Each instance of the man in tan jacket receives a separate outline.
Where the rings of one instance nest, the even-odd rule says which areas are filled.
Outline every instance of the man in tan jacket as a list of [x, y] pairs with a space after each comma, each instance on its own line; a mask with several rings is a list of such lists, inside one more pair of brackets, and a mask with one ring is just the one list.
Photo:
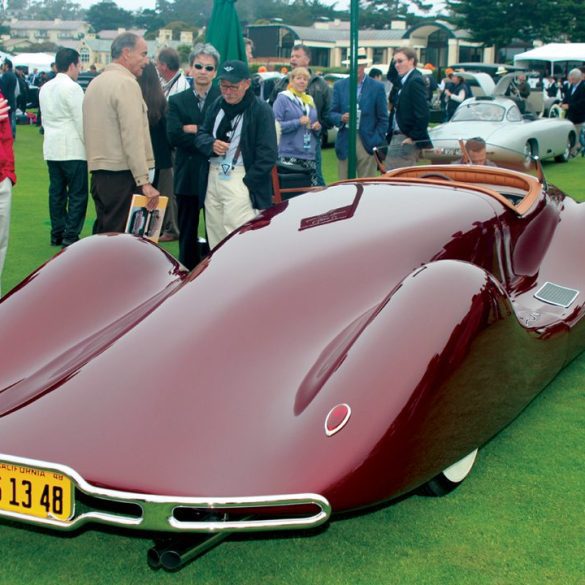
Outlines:
[[154, 169], [154, 158], [150, 138], [147, 111], [137, 79], [148, 61], [146, 41], [134, 33], [122, 33], [115, 38], [111, 47], [112, 62], [87, 88], [83, 105], [84, 129], [88, 167], [91, 174], [91, 193], [95, 204], [97, 216], [93, 231], [97, 233], [124, 231], [133, 193], [141, 193], [149, 199], [148, 208], [153, 209], [157, 206], [159, 193], [151, 184], [149, 169]]

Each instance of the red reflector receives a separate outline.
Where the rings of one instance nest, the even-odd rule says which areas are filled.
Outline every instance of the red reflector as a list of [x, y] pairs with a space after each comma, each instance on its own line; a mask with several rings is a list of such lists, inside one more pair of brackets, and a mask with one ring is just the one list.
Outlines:
[[351, 409], [348, 404], [343, 403], [337, 405], [330, 410], [325, 421], [325, 432], [327, 436], [332, 436], [343, 428], [348, 421], [351, 415]]

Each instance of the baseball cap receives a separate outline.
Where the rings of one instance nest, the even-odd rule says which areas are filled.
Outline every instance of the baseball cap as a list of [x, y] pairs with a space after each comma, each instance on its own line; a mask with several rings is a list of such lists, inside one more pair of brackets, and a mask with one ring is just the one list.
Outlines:
[[221, 64], [218, 70], [218, 79], [223, 79], [231, 83], [238, 83], [245, 79], [250, 79], [250, 73], [247, 64], [241, 61], [235, 60], [230, 60]]

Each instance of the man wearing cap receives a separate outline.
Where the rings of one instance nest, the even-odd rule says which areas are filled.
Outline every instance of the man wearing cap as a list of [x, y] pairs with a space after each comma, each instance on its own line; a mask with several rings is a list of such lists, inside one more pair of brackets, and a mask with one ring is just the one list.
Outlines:
[[221, 98], [216, 100], [206, 115], [203, 126], [197, 134], [195, 144], [206, 155], [210, 157], [210, 163], [205, 202], [205, 214], [209, 245], [211, 249], [238, 227], [255, 217], [259, 211], [272, 205], [272, 189], [271, 172], [277, 160], [277, 145], [274, 115], [269, 105], [255, 96], [251, 88], [251, 81], [248, 67], [243, 61], [225, 61], [219, 68], [218, 75]]
[[431, 147], [429, 135], [427, 130], [430, 116], [429, 108], [426, 96], [426, 87], [422, 78], [422, 74], [416, 69], [417, 59], [415, 51], [409, 47], [404, 47], [396, 50], [394, 54], [394, 62], [399, 78], [400, 87], [393, 110], [393, 117], [390, 125], [391, 133], [391, 139], [386, 160], [386, 168], [390, 170], [396, 168], [415, 165], [418, 157], [419, 148]]
[[154, 169], [154, 159], [147, 116], [147, 109], [137, 80], [148, 61], [148, 47], [143, 38], [131, 32], [126, 32], [118, 35], [111, 44], [111, 62], [89, 85], [85, 94], [83, 106], [84, 132], [88, 167], [91, 174], [91, 193], [95, 204], [97, 217], [94, 226], [94, 233], [114, 232], [124, 232], [133, 194], [140, 193], [148, 199], [147, 209], [152, 210], [157, 207], [159, 192], [152, 186], [149, 169]]
[[[376, 175], [376, 163], [373, 153], [374, 147], [385, 146], [385, 136], [388, 125], [388, 108], [384, 85], [365, 74], [366, 65], [370, 62], [365, 55], [365, 51], [360, 49], [361, 56], [358, 52], [357, 107], [357, 138], [356, 142], [357, 172], [357, 177], [371, 177]], [[350, 77], [337, 81], [334, 85], [330, 119], [339, 129], [336, 140], [335, 149], [338, 160], [338, 174], [340, 179], [348, 178], [349, 133]], [[348, 60], [343, 64], [349, 64]]]

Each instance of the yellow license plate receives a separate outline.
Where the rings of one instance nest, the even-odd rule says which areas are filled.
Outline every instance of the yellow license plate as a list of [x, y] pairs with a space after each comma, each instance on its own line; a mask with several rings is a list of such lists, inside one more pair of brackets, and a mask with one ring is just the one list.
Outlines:
[[5, 462], [0, 462], [0, 510], [23, 514], [42, 519], [54, 519], [62, 521], [68, 520], [73, 516], [74, 510], [73, 499], [74, 487], [71, 479], [61, 473], [55, 471], [23, 466]]

